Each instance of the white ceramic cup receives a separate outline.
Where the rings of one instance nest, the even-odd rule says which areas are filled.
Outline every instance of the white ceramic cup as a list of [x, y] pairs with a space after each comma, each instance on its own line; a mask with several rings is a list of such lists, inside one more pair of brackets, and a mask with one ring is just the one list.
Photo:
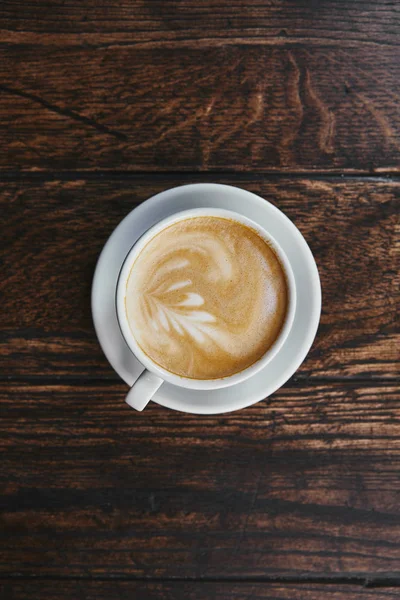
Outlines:
[[[122, 334], [129, 348], [144, 367], [144, 370], [132, 386], [126, 397], [126, 402], [132, 407], [139, 411], [143, 410], [158, 389], [165, 381], [184, 388], [200, 390], [211, 390], [234, 385], [247, 379], [252, 376], [265, 366], [280, 350], [288, 335], [293, 323], [296, 305], [296, 292], [295, 281], [291, 266], [283, 250], [271, 235], [261, 226], [247, 218], [235, 212], [221, 209], [201, 208], [183, 211], [175, 214], [161, 221], [149, 229], [134, 245], [129, 252], [122, 266], [117, 284], [116, 297], [116, 305], [117, 315]], [[154, 362], [143, 352], [135, 338], [128, 321], [125, 305], [126, 288], [129, 276], [137, 257], [152, 238], [166, 228], [180, 221], [200, 216], [219, 217], [231, 219], [252, 228], [271, 246], [278, 257], [284, 269], [286, 275], [289, 293], [289, 300], [284, 324], [274, 343], [260, 359], [247, 368], [233, 375], [219, 379], [203, 380], [182, 377], [165, 370]]]

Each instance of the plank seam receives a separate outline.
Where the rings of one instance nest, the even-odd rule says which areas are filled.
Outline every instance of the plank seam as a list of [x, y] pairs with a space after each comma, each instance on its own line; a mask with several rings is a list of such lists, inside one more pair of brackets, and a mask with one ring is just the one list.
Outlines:
[[89, 180], [91, 181], [112, 180], [118, 179], [123, 180], [145, 180], [149, 178], [153, 181], [157, 180], [174, 179], [180, 178], [185, 181], [193, 178], [211, 180], [215, 178], [227, 178], [239, 181], [251, 181], [257, 179], [269, 179], [274, 180], [291, 179], [302, 180], [300, 179], [334, 181], [350, 181], [391, 182], [400, 183], [400, 173], [388, 170], [380, 173], [360, 172], [354, 171], [350, 172], [342, 171], [267, 171], [261, 172], [257, 171], [247, 172], [224, 170], [210, 170], [204, 171], [200, 170], [168, 171], [136, 171], [114, 170], [101, 170], [91, 171], [79, 170], [30, 172], [26, 171], [0, 171], [0, 182], [19, 182], [24, 181], [28, 182], [69, 181]]
[[266, 584], [270, 583], [279, 584], [324, 584], [357, 585], [366, 588], [391, 587], [400, 587], [400, 572], [394, 572], [377, 575], [368, 573], [345, 575], [341, 574], [325, 576], [320, 574], [312, 575], [308, 574], [302, 575], [234, 577], [170, 577], [132, 577], [128, 575], [116, 575], [100, 576], [80, 575], [68, 576], [38, 575], [4, 574], [0, 575], [0, 581], [97, 581], [107, 582], [112, 581], [139, 583], [220, 583], [243, 584]]

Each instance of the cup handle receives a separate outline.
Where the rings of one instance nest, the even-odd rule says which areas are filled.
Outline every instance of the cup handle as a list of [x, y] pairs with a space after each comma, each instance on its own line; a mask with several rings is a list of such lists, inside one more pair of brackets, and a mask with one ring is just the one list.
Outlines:
[[125, 399], [127, 404], [138, 411], [142, 411], [152, 398], [155, 393], [163, 383], [164, 380], [147, 370], [144, 370], [129, 391]]

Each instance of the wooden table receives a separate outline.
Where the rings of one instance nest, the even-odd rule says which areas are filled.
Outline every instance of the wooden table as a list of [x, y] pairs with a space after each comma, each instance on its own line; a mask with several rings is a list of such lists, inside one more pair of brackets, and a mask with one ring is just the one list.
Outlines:
[[[159, 0], [2, 0], [0, 7], [0, 196], [2, 221], [1, 334], [1, 598], [7, 600], [212, 599], [399, 599], [400, 573], [400, 456], [399, 331], [400, 67], [400, 4], [387, 1], [200, 0], [196, 2]], [[157, 192], [186, 182], [228, 182], [255, 192], [281, 208], [301, 230], [315, 254], [322, 281], [324, 311], [316, 341], [305, 363], [283, 388], [263, 402], [233, 414], [205, 417], [174, 413], [153, 404], [139, 415], [123, 403], [126, 388], [104, 358], [95, 336], [90, 315], [90, 287], [96, 259], [111, 231], [132, 208]]]

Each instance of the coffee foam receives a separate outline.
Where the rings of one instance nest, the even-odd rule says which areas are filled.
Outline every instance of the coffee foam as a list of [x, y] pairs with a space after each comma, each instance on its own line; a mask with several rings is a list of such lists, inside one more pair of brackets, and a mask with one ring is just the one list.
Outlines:
[[177, 375], [204, 380], [226, 377], [241, 371], [260, 359], [274, 342], [279, 334], [286, 316], [288, 301], [288, 290], [284, 270], [272, 248], [252, 229], [236, 221], [219, 217], [193, 217], [171, 225], [153, 237], [140, 253], [131, 270], [128, 280], [125, 300], [126, 312], [131, 331], [144, 353], [160, 366]]

